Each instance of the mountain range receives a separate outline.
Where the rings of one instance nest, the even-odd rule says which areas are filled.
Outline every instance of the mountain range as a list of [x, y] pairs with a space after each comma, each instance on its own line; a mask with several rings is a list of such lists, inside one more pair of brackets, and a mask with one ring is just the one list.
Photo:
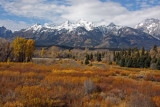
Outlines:
[[73, 23], [69, 21], [67, 21], [60, 25], [48, 24], [44, 24], [44, 27], [40, 24], [36, 24], [28, 28], [13, 32], [10, 30], [8, 30], [4, 27], [0, 27], [0, 37], [5, 38], [12, 41], [13, 40], [18, 36], [20, 37], [24, 37], [27, 39], [32, 39], [36, 40], [36, 45], [46, 46], [55, 45], [60, 45], [74, 47], [84, 47], [105, 48], [125, 48], [137, 46], [139, 49], [143, 46], [148, 49], [149, 49], [155, 44], [159, 46], [160, 46], [160, 20], [151, 18], [153, 19], [147, 19], [144, 21], [138, 24], [133, 28], [125, 26], [119, 26], [112, 23], [106, 26], [106, 25], [97, 26], [92, 23], [85, 20], [81, 19], [75, 23]]

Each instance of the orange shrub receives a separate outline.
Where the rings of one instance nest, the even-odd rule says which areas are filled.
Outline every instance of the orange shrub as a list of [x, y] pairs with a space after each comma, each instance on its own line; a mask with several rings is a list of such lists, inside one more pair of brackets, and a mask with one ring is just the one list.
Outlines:
[[154, 101], [157, 107], [159, 107], [160, 105], [160, 96], [155, 96], [157, 97], [153, 97], [153, 101]]

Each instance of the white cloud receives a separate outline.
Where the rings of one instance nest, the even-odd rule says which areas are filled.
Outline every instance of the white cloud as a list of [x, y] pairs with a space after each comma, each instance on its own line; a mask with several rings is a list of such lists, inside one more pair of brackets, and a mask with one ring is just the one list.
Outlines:
[[19, 16], [27, 17], [32, 18], [36, 18], [49, 20], [56, 21], [61, 19], [58, 16], [58, 14], [62, 14], [64, 10], [64, 7], [66, 7], [62, 5], [60, 6], [55, 3], [57, 2], [53, 2], [49, 3], [45, 2], [45, 0], [14, 0], [11, 2], [5, 0], [1, 0], [0, 3], [0, 4], [4, 9], [6, 11], [11, 14], [13, 14]]
[[6, 20], [0, 20], [0, 26], [4, 26], [8, 29], [11, 29], [12, 31], [21, 30], [22, 28], [26, 28], [30, 26], [30, 24], [25, 23], [27, 22], [20, 21], [16, 22], [18, 21]]
[[154, 8], [150, 8], [137, 11], [130, 12], [130, 13], [119, 16], [116, 17], [115, 22], [117, 22], [117, 24], [122, 25], [134, 26], [138, 23], [142, 21], [147, 18], [160, 18], [160, 11], [157, 10], [160, 10], [160, 7], [152, 7]]
[[[20, 16], [32, 18], [36, 18], [48, 20], [53, 22], [54, 23], [61, 23], [66, 20], [76, 21], [82, 18], [86, 19], [86, 20], [95, 22], [97, 24], [108, 24], [111, 22], [113, 22], [120, 25], [133, 26], [143, 20], [147, 18], [160, 18], [160, 6], [154, 7], [150, 7], [143, 9], [135, 11], [130, 11], [119, 3], [113, 2], [107, 0], [106, 2], [102, 2], [98, 0], [75, 0], [57, 1], [59, 0], [54, 1], [46, 2], [46, 0], [13, 0], [12, 2], [8, 2], [4, 0], [0, 0], [0, 4], [8, 13]], [[146, 0], [135, 0], [143, 7], [147, 6], [147, 4], [145, 4]]]

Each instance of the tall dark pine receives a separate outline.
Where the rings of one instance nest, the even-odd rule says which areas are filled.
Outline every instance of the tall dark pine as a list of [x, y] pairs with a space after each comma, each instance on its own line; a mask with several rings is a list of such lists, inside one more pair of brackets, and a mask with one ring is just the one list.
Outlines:
[[128, 56], [131, 56], [131, 52], [132, 52], [131, 48], [128, 48]]
[[90, 60], [93, 60], [93, 54], [91, 53], [89, 57]]
[[142, 54], [140, 55], [144, 56], [145, 52], [145, 50], [143, 46], [142, 49]]
[[123, 57], [120, 61], [120, 66], [123, 67], [125, 66], [125, 59]]
[[88, 65], [89, 64], [89, 60], [87, 59], [85, 59], [85, 64]]
[[126, 63], [126, 67], [132, 67], [132, 59], [130, 58], [129, 57]]
[[102, 61], [101, 58], [101, 53], [98, 53], [97, 58], [98, 63], [99, 62]]
[[145, 61], [144, 67], [147, 68], [151, 67], [150, 66], [151, 61], [151, 57], [148, 57]]
[[160, 70], [160, 59], [158, 59], [157, 62], [157, 69]]

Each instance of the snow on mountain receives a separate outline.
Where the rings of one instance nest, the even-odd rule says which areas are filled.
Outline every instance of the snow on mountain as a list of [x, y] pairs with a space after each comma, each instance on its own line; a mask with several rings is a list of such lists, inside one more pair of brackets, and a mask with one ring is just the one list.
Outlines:
[[59, 30], [66, 29], [70, 31], [72, 31], [74, 28], [74, 24], [73, 24], [69, 21], [67, 21], [62, 24], [58, 26], [55, 26], [55, 29]]
[[103, 25], [99, 26], [98, 27], [104, 35], [105, 34], [111, 33], [117, 35], [119, 30], [119, 29], [123, 28], [123, 27], [113, 24], [115, 23], [111, 23], [107, 26]]
[[[131, 47], [138, 46], [140, 49], [143, 45], [144, 46], [149, 49], [150, 48], [155, 44], [157, 44], [157, 46], [160, 46], [160, 41], [154, 38], [155, 37], [160, 37], [160, 36], [154, 34], [158, 34], [159, 22], [158, 20], [150, 19], [149, 21], [149, 19], [142, 23], [141, 23], [135, 27], [138, 28], [136, 29], [129, 27], [123, 27], [116, 25], [113, 23], [108, 24], [110, 25], [106, 25], [96, 26], [91, 22], [86, 21], [82, 19], [74, 23], [72, 23], [68, 21], [65, 22], [60, 25], [48, 24], [44, 24], [43, 26], [39, 24], [36, 24], [32, 26], [27, 29], [24, 29], [13, 33], [11, 38], [13, 39], [19, 36], [36, 40], [37, 45], [43, 45], [47, 46], [54, 45], [75, 46], [75, 47], [79, 46], [84, 47], [86, 46], [86, 41], [89, 40], [91, 41], [91, 46], [96, 47], [113, 47], [115, 48], [120, 47], [120, 48], [124, 47], [126, 48], [130, 46]], [[154, 36], [154, 37], [145, 32], [143, 31], [144, 29], [153, 31]], [[153, 30], [156, 29], [156, 31]]]
[[[29, 31], [30, 30], [34, 32], [43, 32], [56, 30], [61, 31], [59, 30], [65, 29], [69, 31], [69, 32], [74, 30], [79, 27], [83, 27], [84, 28], [88, 31], [95, 30], [93, 29], [97, 27], [97, 26], [96, 26], [91, 22], [89, 22], [83, 19], [81, 19], [75, 23], [73, 23], [69, 21], [67, 21], [63, 23], [60, 25], [51, 24], [45, 23], [44, 26], [40, 25], [41, 24], [36, 24], [32, 26], [25, 30], [25, 31]], [[107, 26], [103, 25], [102, 26], [98, 26], [98, 28], [102, 31], [102, 32], [107, 33], [111, 31], [113, 31], [117, 32], [121, 27], [114, 24], [115, 23], [111, 23]]]
[[87, 30], [89, 31], [94, 29], [94, 27], [95, 27], [93, 23], [91, 22], [86, 21], [86, 20], [81, 19], [76, 23], [72, 23], [69, 21], [67, 21], [61, 24], [62, 25], [55, 26], [54, 24], [54, 27], [52, 23], [52, 25], [47, 24], [46, 23], [44, 27], [52, 29], [55, 29], [60, 30], [65, 29], [71, 31], [77, 28], [78, 27], [83, 27]]
[[34, 25], [25, 30], [25, 31], [32, 30], [34, 32], [39, 31], [44, 27], [42, 25], [37, 23], [37, 24]]
[[94, 29], [95, 25], [91, 22], [89, 22], [83, 19], [81, 19], [75, 24], [77, 28], [78, 27], [83, 27], [87, 30], [89, 31]]
[[147, 19], [135, 26], [135, 29], [138, 29], [147, 33], [160, 40], [160, 20], [151, 18], [152, 19]]

